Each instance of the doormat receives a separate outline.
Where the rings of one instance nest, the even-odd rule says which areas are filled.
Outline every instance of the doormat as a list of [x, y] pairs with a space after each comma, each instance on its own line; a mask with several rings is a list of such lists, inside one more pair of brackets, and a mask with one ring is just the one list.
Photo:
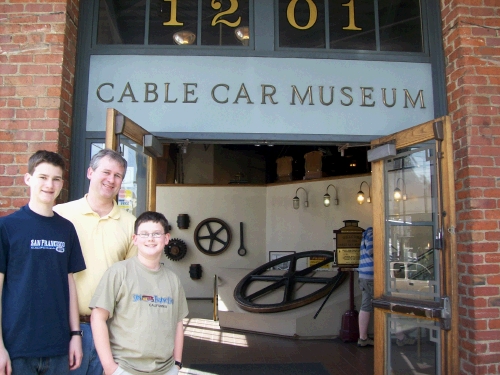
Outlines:
[[192, 364], [185, 367], [189, 367], [187, 374], [190, 375], [330, 375], [321, 363], [289, 363], [285, 364]]

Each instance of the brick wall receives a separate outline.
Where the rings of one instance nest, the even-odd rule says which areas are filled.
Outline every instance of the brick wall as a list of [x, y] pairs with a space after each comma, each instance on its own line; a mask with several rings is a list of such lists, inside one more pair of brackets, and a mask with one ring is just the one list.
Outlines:
[[[28, 199], [28, 191], [23, 179], [27, 169], [27, 161], [30, 155], [40, 149], [44, 149], [61, 153], [69, 164], [70, 139], [78, 12], [78, 0], [39, 0], [5, 0], [0, 5], [0, 216], [8, 214], [26, 203]], [[67, 188], [61, 193], [61, 199], [67, 199]], [[64, 173], [66, 182], [68, 178], [68, 170]]]
[[500, 3], [496, 0], [442, 0], [443, 29], [449, 111], [454, 129], [454, 148], [456, 187], [457, 234], [459, 270], [460, 366], [462, 374], [500, 374], [500, 366], [500, 182]]

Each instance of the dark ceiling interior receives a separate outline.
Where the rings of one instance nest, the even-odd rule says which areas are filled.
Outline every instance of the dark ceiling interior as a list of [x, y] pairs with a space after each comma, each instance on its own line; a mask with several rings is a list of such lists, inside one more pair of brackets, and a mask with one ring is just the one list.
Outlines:
[[[263, 144], [258, 146], [254, 144], [216, 144], [214, 146], [229, 150], [233, 158], [238, 158], [238, 153], [243, 157], [257, 159], [265, 163], [265, 183], [272, 183], [279, 182], [277, 168], [277, 159], [284, 157], [292, 157], [292, 167], [291, 180], [302, 180], [306, 174], [305, 171], [305, 160], [304, 155], [315, 151], [321, 151], [321, 174], [313, 178], [331, 177], [370, 173], [372, 164], [367, 161], [367, 150], [371, 147], [367, 145], [346, 144], [342, 146], [334, 145], [289, 145], [277, 144], [272, 146]], [[182, 154], [182, 143], [171, 144], [170, 151], [170, 157], [176, 163], [177, 155]], [[204, 146], [208, 149], [211, 145], [206, 143]]]
[[292, 180], [302, 180], [305, 174], [305, 163], [304, 154], [314, 151], [322, 151], [322, 177], [329, 177], [368, 173], [370, 172], [370, 164], [367, 160], [367, 152], [369, 146], [346, 147], [343, 152], [339, 151], [339, 146], [296, 145], [281, 145], [267, 146], [263, 145], [258, 147], [254, 145], [224, 145], [223, 147], [241, 151], [248, 150], [261, 155], [265, 159], [266, 165], [266, 183], [272, 183], [277, 181], [277, 177], [276, 160], [281, 157], [290, 155], [293, 159], [292, 166]]

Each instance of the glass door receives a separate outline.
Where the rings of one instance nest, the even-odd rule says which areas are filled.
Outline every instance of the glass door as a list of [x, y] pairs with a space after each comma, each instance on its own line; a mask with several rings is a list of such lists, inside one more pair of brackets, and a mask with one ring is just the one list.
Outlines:
[[106, 147], [117, 151], [121, 153], [127, 161], [128, 165], [125, 177], [122, 183], [121, 189], [117, 198], [119, 206], [137, 216], [146, 210], [156, 210], [156, 158], [162, 156], [163, 152], [163, 147], [160, 143], [153, 135], [119, 112], [114, 109], [108, 109], [107, 113], [106, 134]]
[[374, 302], [375, 328], [375, 358], [385, 359], [375, 363], [375, 373], [392, 375], [403, 374], [443, 375], [453, 373], [458, 367], [458, 350], [452, 344], [457, 338], [456, 308], [457, 302], [454, 298], [457, 285], [456, 278], [454, 192], [452, 154], [449, 119], [444, 117], [371, 142], [373, 147], [394, 143], [396, 152], [372, 162], [373, 183], [374, 219], [375, 297]]

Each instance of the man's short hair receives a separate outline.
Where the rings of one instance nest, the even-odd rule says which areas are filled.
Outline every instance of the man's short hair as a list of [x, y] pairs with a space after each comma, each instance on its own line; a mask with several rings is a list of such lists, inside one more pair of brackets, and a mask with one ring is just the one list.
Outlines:
[[137, 234], [138, 229], [140, 225], [146, 222], [152, 222], [159, 223], [163, 226], [164, 230], [164, 233], [169, 233], [169, 226], [168, 221], [163, 214], [157, 212], [151, 211], [147, 211], [138, 216], [137, 218], [134, 225], [134, 233]]
[[127, 169], [127, 162], [125, 158], [119, 153], [113, 150], [109, 149], [102, 149], [93, 156], [89, 164], [89, 166], [92, 170], [96, 170], [99, 166], [99, 164], [102, 158], [107, 157], [108, 157], [120, 164], [123, 168], [124, 170], [123, 177], [124, 179]]
[[39, 164], [44, 163], [48, 163], [54, 166], [59, 167], [64, 171], [65, 167], [65, 163], [61, 155], [57, 153], [49, 151], [43, 150], [39, 150], [30, 157], [28, 163], [28, 173], [33, 176], [35, 169]]

